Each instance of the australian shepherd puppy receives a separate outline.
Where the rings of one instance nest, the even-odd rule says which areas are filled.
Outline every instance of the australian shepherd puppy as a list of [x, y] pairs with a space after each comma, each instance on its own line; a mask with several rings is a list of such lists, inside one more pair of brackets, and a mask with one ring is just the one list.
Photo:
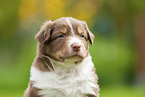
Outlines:
[[92, 59], [89, 53], [89, 46], [87, 41], [89, 41], [93, 46], [93, 42], [94, 36], [90, 31], [87, 26], [86, 22], [82, 21], [69, 17], [64, 17], [53, 21], [49, 20], [44, 23], [41, 28], [39, 32], [38, 32], [35, 37], [37, 41], [38, 39], [37, 55], [31, 67], [30, 81], [27, 89], [25, 92], [24, 97], [99, 97], [99, 87], [97, 83], [98, 79], [97, 74], [96, 76], [94, 65], [92, 61]]

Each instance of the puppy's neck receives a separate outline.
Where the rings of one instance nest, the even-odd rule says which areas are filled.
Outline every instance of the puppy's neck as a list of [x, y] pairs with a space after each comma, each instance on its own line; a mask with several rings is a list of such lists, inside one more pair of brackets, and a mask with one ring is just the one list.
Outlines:
[[81, 67], [82, 69], [84, 65], [88, 64], [89, 60], [91, 60], [91, 56], [89, 55], [82, 60], [81, 62], [77, 63], [74, 62], [76, 61], [68, 59], [63, 62], [58, 61], [54, 60], [48, 56], [43, 55], [43, 57], [47, 58], [50, 62], [52, 67], [53, 67], [54, 72], [53, 70], [53, 72], [61, 74], [61, 73], [65, 74], [63, 73], [67, 74], [73, 72], [74, 72], [80, 71]]

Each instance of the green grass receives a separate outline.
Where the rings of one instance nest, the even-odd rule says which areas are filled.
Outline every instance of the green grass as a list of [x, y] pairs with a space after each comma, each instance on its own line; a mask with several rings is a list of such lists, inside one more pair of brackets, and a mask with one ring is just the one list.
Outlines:
[[1, 88], [0, 91], [0, 97], [23, 97], [24, 91], [25, 90], [19, 89], [6, 89], [8, 90], [4, 89], [2, 90]]
[[140, 88], [136, 87], [109, 87], [105, 88], [102, 88], [100, 92], [100, 97], [145, 97], [145, 88], [138, 87]]
[[[102, 87], [100, 93], [100, 97], [145, 97], [145, 90], [144, 92], [145, 88], [137, 87], [123, 87], [119, 86], [121, 87]], [[5, 88], [4, 90], [0, 90], [0, 97], [23, 97], [24, 91], [23, 89], [8, 89], [6, 90]]]

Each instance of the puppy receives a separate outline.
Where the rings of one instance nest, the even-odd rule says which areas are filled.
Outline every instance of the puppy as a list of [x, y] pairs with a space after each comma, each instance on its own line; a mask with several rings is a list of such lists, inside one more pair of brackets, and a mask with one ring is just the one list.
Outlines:
[[99, 87], [97, 83], [98, 78], [96, 74], [95, 75], [95, 70], [93, 62], [88, 50], [89, 50], [89, 46], [87, 42], [88, 40], [93, 46], [93, 43], [94, 35], [90, 32], [86, 23], [86, 22], [82, 21], [69, 17], [64, 17], [53, 21], [46, 21], [39, 31], [35, 37], [37, 41], [38, 39], [37, 55], [31, 67], [30, 81], [27, 89], [25, 92], [24, 97], [99, 97]]

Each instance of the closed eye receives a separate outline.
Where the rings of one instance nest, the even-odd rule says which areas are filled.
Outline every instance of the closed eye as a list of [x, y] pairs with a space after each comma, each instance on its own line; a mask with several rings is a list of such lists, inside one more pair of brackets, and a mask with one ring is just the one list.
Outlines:
[[59, 38], [64, 38], [64, 35], [62, 34], [57, 37]]

